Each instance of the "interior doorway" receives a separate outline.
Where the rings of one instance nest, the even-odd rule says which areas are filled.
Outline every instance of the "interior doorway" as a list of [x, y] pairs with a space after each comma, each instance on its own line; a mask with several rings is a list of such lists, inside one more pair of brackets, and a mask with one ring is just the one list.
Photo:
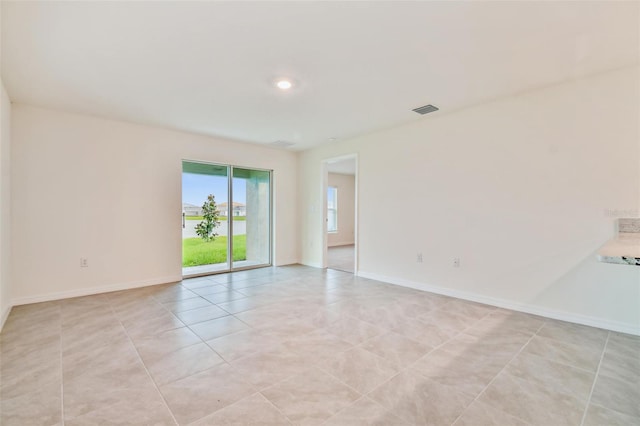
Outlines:
[[324, 262], [324, 267], [352, 273], [357, 273], [357, 155], [349, 155], [324, 161], [324, 191], [325, 197]]
[[182, 269], [183, 277], [189, 277], [271, 265], [271, 171], [225, 165], [188, 161], [183, 161], [182, 184]]

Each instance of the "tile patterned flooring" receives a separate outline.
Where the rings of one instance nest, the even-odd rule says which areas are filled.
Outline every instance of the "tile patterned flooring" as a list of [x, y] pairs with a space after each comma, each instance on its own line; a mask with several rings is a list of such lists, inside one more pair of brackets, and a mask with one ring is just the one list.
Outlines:
[[15, 307], [0, 335], [1, 371], [1, 425], [94, 425], [113, 424], [162, 425], [184, 424], [203, 425], [317, 425], [640, 425], [640, 338], [542, 318], [359, 278], [343, 272], [292, 266], [239, 272], [114, 293]]
[[354, 273], [355, 245], [346, 245], [344, 246], [340, 246], [328, 247], [328, 260], [327, 264], [328, 268]]

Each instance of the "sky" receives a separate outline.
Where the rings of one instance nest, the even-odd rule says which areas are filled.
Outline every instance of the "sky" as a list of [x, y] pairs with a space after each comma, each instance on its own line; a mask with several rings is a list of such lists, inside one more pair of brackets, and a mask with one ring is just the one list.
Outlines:
[[[182, 202], [200, 206], [202, 206], [208, 195], [213, 193], [217, 204], [228, 202], [227, 176], [215, 176], [199, 174], [183, 173], [182, 188]], [[246, 180], [239, 178], [233, 178], [233, 189], [234, 201], [246, 204]]]

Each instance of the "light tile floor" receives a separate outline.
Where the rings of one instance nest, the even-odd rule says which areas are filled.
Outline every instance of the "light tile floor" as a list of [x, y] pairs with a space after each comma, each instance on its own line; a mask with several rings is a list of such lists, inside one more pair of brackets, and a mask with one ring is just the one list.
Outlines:
[[219, 425], [269, 424], [384, 425], [640, 425], [640, 338], [504, 310], [359, 278], [343, 272], [294, 266], [240, 272], [127, 291], [23, 306], [14, 308], [1, 335], [1, 425], [176, 424]]
[[345, 246], [328, 247], [328, 260], [327, 264], [328, 268], [354, 273], [355, 245], [347, 245]]

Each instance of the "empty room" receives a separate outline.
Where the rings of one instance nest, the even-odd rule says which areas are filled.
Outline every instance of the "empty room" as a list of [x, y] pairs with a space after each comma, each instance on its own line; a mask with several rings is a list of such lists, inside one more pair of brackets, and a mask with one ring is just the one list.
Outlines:
[[282, 425], [591, 426], [640, 425], [640, 1], [9, 1], [1, 0], [0, 9], [0, 425]]

